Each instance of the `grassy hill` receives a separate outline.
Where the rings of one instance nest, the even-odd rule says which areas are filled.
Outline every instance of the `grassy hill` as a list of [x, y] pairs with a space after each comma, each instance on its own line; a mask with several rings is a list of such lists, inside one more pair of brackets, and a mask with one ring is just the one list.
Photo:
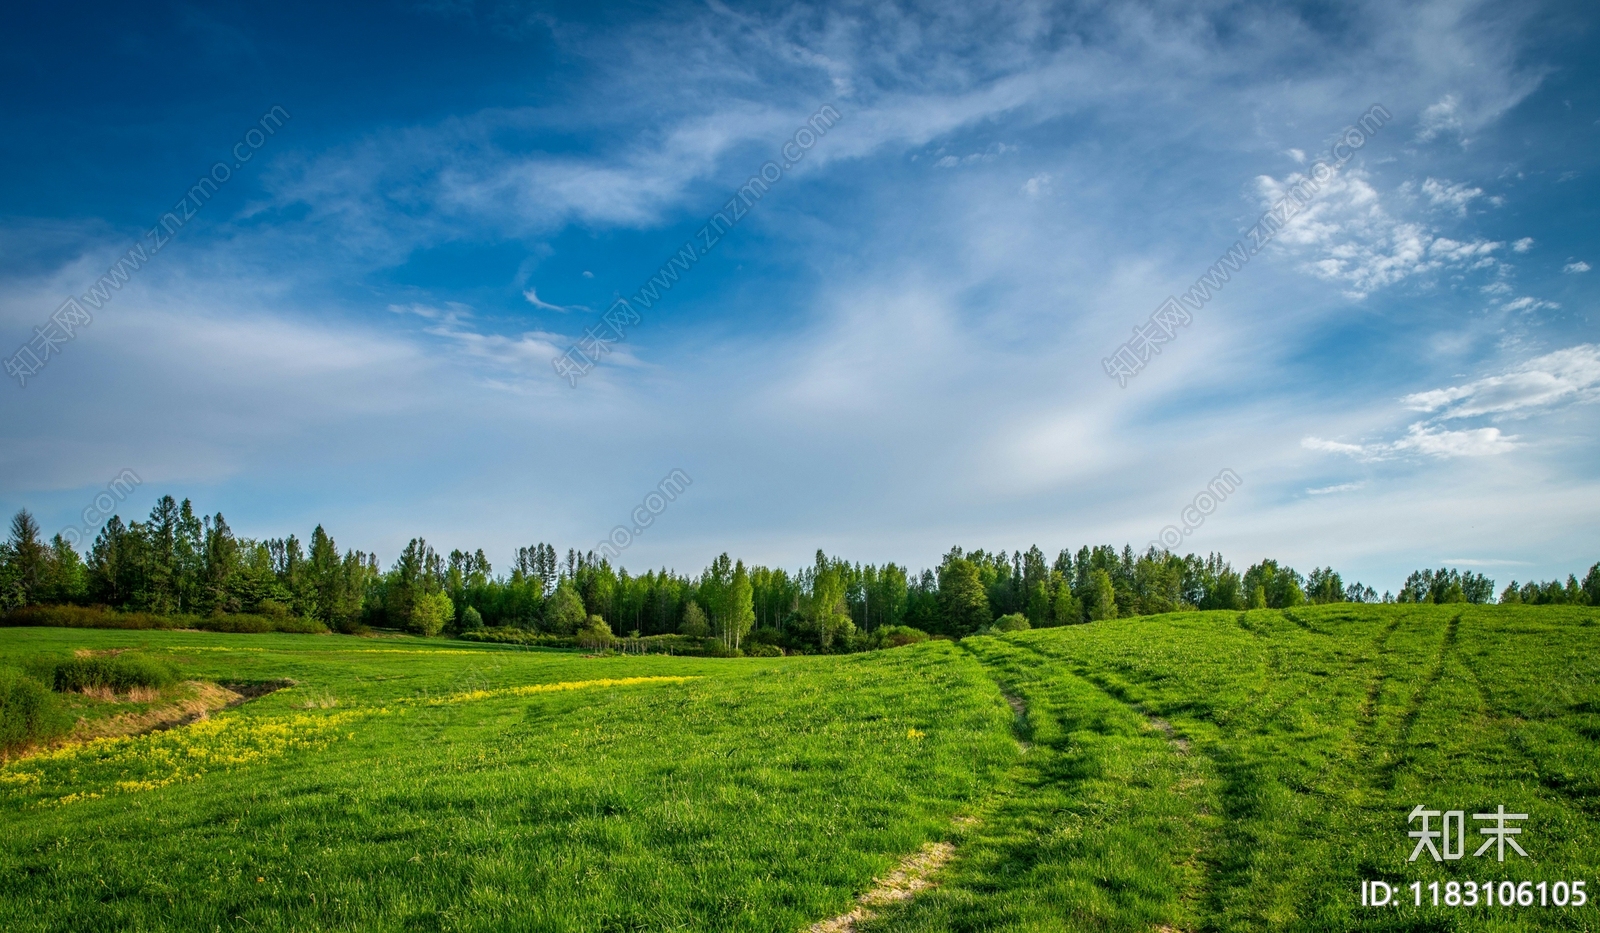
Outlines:
[[[936, 887], [861, 924], [867, 930], [1593, 929], [1596, 907], [1360, 907], [1362, 881], [1599, 882], [1600, 610], [1572, 607], [1375, 606], [1343, 604], [1293, 610], [1171, 614], [838, 657], [725, 660], [652, 657], [594, 658], [414, 639], [35, 629], [0, 630], [0, 664], [45, 654], [133, 647], [195, 681], [295, 684], [183, 728], [66, 747], [0, 767], [0, 927], [9, 930], [377, 929], [382, 930], [799, 930], [840, 913], [902, 858], [932, 840], [956, 844]], [[1407, 813], [1416, 805], [1467, 812], [1468, 850], [1459, 862], [1408, 861]], [[1472, 856], [1481, 840], [1471, 814], [1500, 807], [1529, 816], [1519, 840], [1529, 857]]]

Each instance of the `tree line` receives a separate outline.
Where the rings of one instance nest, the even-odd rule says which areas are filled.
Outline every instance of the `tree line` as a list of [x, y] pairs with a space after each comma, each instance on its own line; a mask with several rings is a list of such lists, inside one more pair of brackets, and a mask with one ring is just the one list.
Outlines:
[[[103, 605], [115, 610], [204, 616], [249, 613], [314, 619], [345, 633], [372, 627], [400, 629], [424, 635], [508, 627], [559, 636], [577, 635], [590, 627], [639, 636], [673, 634], [716, 639], [733, 651], [750, 642], [802, 651], [843, 651], [864, 646], [873, 634], [902, 628], [955, 638], [987, 630], [1053, 626], [1190, 609], [1282, 608], [1333, 602], [1494, 603], [1494, 582], [1481, 574], [1445, 568], [1414, 572], [1395, 596], [1343, 578], [1330, 567], [1314, 568], [1308, 576], [1269, 558], [1238, 571], [1219, 554], [1182, 556], [1152, 547], [1141, 553], [1106, 545], [1061, 551], [1051, 560], [1037, 545], [1024, 552], [950, 549], [936, 568], [913, 572], [897, 564], [857, 564], [817, 551], [813, 563], [796, 571], [748, 565], [723, 553], [696, 576], [663, 568], [636, 575], [600, 556], [568, 549], [563, 560], [548, 542], [516, 549], [506, 571], [497, 575], [482, 549], [441, 554], [420, 537], [412, 539], [386, 570], [370, 552], [340, 549], [320, 525], [305, 544], [296, 537], [254, 539], [235, 535], [222, 514], [197, 515], [189, 501], [164, 496], [143, 522], [110, 518], [84, 555], [57, 536], [46, 542], [28, 511], [18, 511], [0, 551], [0, 610], [51, 604]], [[1499, 596], [1501, 602], [1600, 604], [1600, 563], [1581, 581], [1511, 584]]]

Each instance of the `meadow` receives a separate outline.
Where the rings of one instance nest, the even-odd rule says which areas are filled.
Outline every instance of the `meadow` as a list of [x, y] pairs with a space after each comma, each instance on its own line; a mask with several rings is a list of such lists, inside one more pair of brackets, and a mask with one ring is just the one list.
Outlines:
[[[1596, 906], [1430, 906], [1361, 907], [1362, 881], [1599, 882], [1600, 611], [1586, 607], [1334, 604], [1285, 610], [1174, 613], [839, 656], [731, 659], [585, 655], [435, 639], [33, 628], [0, 630], [0, 664], [127, 648], [188, 680], [282, 688], [179, 728], [64, 745], [0, 767], [0, 928], [8, 930], [799, 930], [842, 913], [907, 855], [935, 841], [955, 846], [933, 887], [856, 925], [862, 931], [1593, 929]], [[1462, 860], [1408, 862], [1407, 813], [1415, 807], [1525, 813], [1522, 857], [1475, 857], [1477, 823]]]

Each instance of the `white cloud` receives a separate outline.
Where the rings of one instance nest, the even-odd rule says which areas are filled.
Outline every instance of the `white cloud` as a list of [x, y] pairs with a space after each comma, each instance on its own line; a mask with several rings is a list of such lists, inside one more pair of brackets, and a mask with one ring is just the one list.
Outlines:
[[1538, 357], [1509, 372], [1461, 385], [1404, 396], [1402, 403], [1414, 410], [1435, 413], [1439, 420], [1518, 412], [1574, 403], [1590, 402], [1600, 397], [1600, 346], [1584, 344]]
[[1306, 489], [1306, 493], [1310, 495], [1323, 495], [1334, 494], [1352, 491], [1362, 488], [1365, 484], [1359, 482], [1339, 484], [1316, 488], [1310, 488]]
[[1301, 446], [1307, 449], [1349, 455], [1364, 461], [1389, 460], [1412, 452], [1442, 459], [1499, 455], [1519, 447], [1516, 436], [1503, 435], [1498, 428], [1450, 430], [1418, 422], [1410, 425], [1405, 436], [1395, 441], [1366, 444], [1350, 444], [1309, 436], [1302, 439]]
[[1548, 309], [1559, 309], [1561, 304], [1527, 296], [1523, 296], [1508, 302], [1502, 306], [1502, 310], [1515, 313], [1520, 312], [1530, 312]]
[[1563, 273], [1570, 274], [1578, 274], [1590, 271], [1591, 267], [1587, 262], [1579, 260], [1566, 264], [1563, 268]]
[[1017, 147], [1002, 143], [992, 145], [981, 151], [970, 153], [964, 156], [946, 155], [935, 162], [935, 167], [942, 168], [950, 168], [966, 165], [990, 163], [1009, 152], [1017, 152]]
[[565, 313], [572, 310], [590, 310], [581, 305], [563, 306], [549, 303], [539, 298], [535, 289], [531, 287], [523, 292], [523, 297], [533, 306], [542, 309]]
[[1302, 439], [1301, 446], [1307, 449], [1333, 453], [1360, 454], [1364, 452], [1366, 448], [1362, 445], [1333, 441], [1309, 436]]
[[1464, 184], [1454, 184], [1429, 177], [1423, 183], [1422, 190], [1433, 206], [1448, 208], [1465, 217], [1468, 204], [1475, 198], [1482, 196], [1483, 192], [1481, 188], [1469, 188]]
[[[1356, 169], [1331, 175], [1305, 209], [1289, 221], [1273, 242], [1293, 253], [1308, 256], [1301, 268], [1323, 279], [1344, 284], [1348, 295], [1356, 299], [1406, 278], [1448, 268], [1475, 269], [1497, 266], [1493, 253], [1506, 244], [1479, 238], [1464, 242], [1440, 236], [1422, 224], [1398, 219], [1387, 211], [1365, 172]], [[1306, 177], [1295, 172], [1280, 181], [1270, 176], [1257, 177], [1257, 191], [1263, 208], [1279, 203], [1295, 186], [1307, 182]], [[1451, 203], [1447, 188], [1434, 184], [1445, 203]]]
[[1048, 173], [1041, 173], [1028, 179], [1021, 188], [1022, 192], [1031, 198], [1037, 198], [1050, 191], [1052, 176]]
[[1506, 453], [1518, 446], [1516, 437], [1503, 435], [1498, 428], [1485, 428], [1462, 430], [1452, 430], [1415, 423], [1409, 426], [1407, 435], [1389, 446], [1393, 451], [1400, 452], [1411, 450], [1439, 458], [1488, 456]]
[[1447, 94], [1440, 100], [1424, 109], [1419, 119], [1419, 129], [1416, 138], [1421, 141], [1428, 141], [1445, 132], [1460, 132], [1463, 126], [1458, 99], [1453, 95]]
[[1515, 241], [1512, 245], [1513, 250], [1517, 253], [1526, 253], [1534, 246], [1535, 242], [1532, 237], [1525, 237]]

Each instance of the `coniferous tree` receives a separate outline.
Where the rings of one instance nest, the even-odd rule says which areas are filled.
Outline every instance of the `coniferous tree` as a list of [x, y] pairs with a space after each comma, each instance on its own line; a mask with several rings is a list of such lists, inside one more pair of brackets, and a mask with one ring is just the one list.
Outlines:
[[40, 528], [33, 516], [25, 509], [21, 509], [13, 517], [10, 528], [10, 539], [6, 545], [5, 563], [8, 570], [6, 584], [8, 592], [0, 593], [0, 605], [15, 607], [33, 605], [46, 596], [47, 548], [40, 538]]

